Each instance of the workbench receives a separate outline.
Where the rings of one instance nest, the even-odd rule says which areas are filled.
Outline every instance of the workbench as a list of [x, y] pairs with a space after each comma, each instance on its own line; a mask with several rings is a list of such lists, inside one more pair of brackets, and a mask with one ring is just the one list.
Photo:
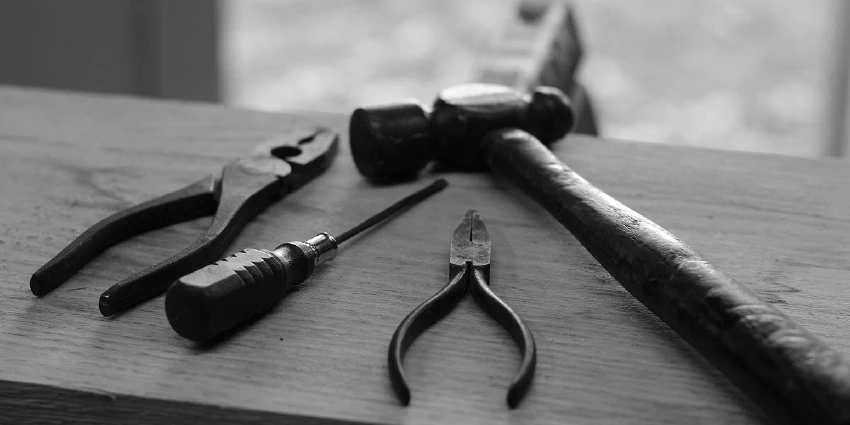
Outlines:
[[[236, 110], [216, 106], [0, 87], [0, 332], [0, 423], [67, 421], [71, 423], [502, 423], [579, 424], [642, 423], [768, 423], [764, 415], [732, 384], [613, 280], [561, 225], [513, 186], [488, 174], [440, 172], [451, 184], [445, 191], [344, 245], [337, 257], [261, 319], [209, 346], [180, 338], [166, 322], [162, 296], [111, 320], [101, 316], [96, 305], [101, 292], [121, 278], [163, 259], [191, 243], [210, 223], [204, 218], [142, 235], [108, 250], [53, 293], [38, 299], [29, 290], [30, 275], [86, 228], [115, 211], [194, 182], [262, 142], [309, 126], [324, 125], [341, 132], [342, 151], [328, 172], [266, 210], [243, 231], [228, 252], [248, 247], [272, 248], [285, 241], [307, 239], [320, 231], [339, 232], [429, 182], [431, 177], [396, 185], [374, 186], [360, 178], [349, 156], [346, 137], [347, 115], [310, 113], [278, 114]], [[720, 268], [770, 302], [847, 357], [850, 350], [850, 164], [835, 159], [816, 160], [570, 136], [551, 147], [562, 160], [606, 192], [676, 234]], [[503, 395], [520, 359], [507, 333], [466, 297], [457, 309], [414, 343], [405, 361], [414, 392], [411, 407], [400, 407], [391, 389], [386, 368], [386, 351], [395, 326], [411, 310], [447, 282], [449, 236], [467, 209], [477, 209], [489, 228], [493, 244], [492, 287], [528, 324], [537, 340], [538, 364], [534, 385], [518, 409], [508, 410]]]

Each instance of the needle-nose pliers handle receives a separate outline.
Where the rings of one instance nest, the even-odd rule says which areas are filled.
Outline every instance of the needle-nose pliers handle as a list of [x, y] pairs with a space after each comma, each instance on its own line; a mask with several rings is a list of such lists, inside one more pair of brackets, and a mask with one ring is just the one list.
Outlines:
[[[509, 333], [522, 355], [522, 359], [518, 369], [508, 388], [506, 401], [510, 408], [516, 407], [525, 395], [532, 382], [536, 365], [536, 345], [532, 334], [522, 319], [506, 303], [493, 293], [489, 286], [489, 271], [476, 267], [470, 267], [473, 274], [470, 280], [469, 290], [477, 304], [502, 326]], [[484, 276], [485, 272], [488, 276]]]
[[389, 374], [394, 391], [403, 405], [408, 405], [411, 398], [408, 380], [403, 368], [403, 359], [410, 346], [424, 331], [443, 318], [453, 309], [466, 293], [468, 288], [477, 304], [503, 327], [508, 331], [521, 353], [522, 357], [520, 367], [509, 385], [506, 400], [509, 407], [515, 408], [525, 395], [532, 382], [536, 365], [536, 347], [532, 333], [518, 315], [505, 303], [492, 292], [487, 284], [486, 272], [469, 266], [453, 276], [449, 282], [437, 293], [406, 316], [395, 331], [391, 341], [388, 356]]

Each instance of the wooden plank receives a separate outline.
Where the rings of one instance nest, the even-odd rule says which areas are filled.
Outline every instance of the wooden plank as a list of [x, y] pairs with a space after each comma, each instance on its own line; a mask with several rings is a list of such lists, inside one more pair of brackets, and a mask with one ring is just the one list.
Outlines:
[[[109, 284], [188, 245], [210, 221], [203, 219], [142, 235], [110, 250], [55, 292], [37, 300], [28, 290], [29, 275], [85, 228], [113, 211], [196, 180], [263, 141], [318, 122], [345, 131], [345, 116], [297, 116], [233, 110], [205, 105], [150, 102], [113, 97], [82, 96], [6, 87], [0, 89], [0, 300], [0, 377], [5, 417], [48, 421], [63, 416], [81, 422], [133, 416], [137, 423], [186, 422], [204, 414], [249, 421], [315, 419], [388, 423], [690, 423], [767, 423], [757, 409], [696, 353], [620, 287], [558, 223], [508, 183], [484, 174], [440, 173], [452, 184], [446, 191], [346, 245], [335, 260], [263, 318], [214, 346], [198, 346], [180, 338], [166, 324], [161, 297], [113, 320], [100, 317], [96, 299]], [[845, 355], [850, 354], [850, 219], [849, 169], [839, 160], [809, 160], [570, 136], [553, 146], [558, 156], [605, 191], [678, 235], [728, 274], [746, 284]], [[465, 209], [479, 209], [493, 237], [492, 289], [522, 315], [537, 337], [539, 361], [535, 384], [520, 408], [509, 412], [504, 403], [504, 390], [520, 359], [506, 333], [468, 299], [413, 346], [406, 360], [414, 392], [410, 408], [397, 405], [385, 369], [387, 344], [396, 325], [408, 312], [446, 282], [449, 238]], [[275, 205], [250, 224], [230, 249], [272, 247], [283, 241], [309, 237], [321, 230], [337, 232], [425, 183], [421, 181], [392, 186], [371, 186], [359, 178], [345, 150], [328, 173]]]

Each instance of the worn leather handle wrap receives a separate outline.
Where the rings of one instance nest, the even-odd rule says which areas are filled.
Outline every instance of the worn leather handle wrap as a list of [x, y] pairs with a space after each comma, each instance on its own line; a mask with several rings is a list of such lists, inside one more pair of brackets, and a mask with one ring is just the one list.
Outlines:
[[838, 353], [794, 322], [778, 310], [726, 276], [668, 231], [607, 195], [565, 165], [541, 143], [532, 136], [520, 130], [501, 130], [490, 134], [483, 142], [485, 158], [490, 167], [498, 174], [521, 187], [563, 224], [621, 285], [680, 335], [778, 420], [805, 423], [832, 424], [850, 424], [850, 364]]

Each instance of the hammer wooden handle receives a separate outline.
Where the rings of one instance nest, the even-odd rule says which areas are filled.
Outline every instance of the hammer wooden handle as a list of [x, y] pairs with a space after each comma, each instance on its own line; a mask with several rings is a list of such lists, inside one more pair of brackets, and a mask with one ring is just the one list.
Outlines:
[[621, 285], [686, 340], [728, 377], [776, 417], [803, 423], [834, 424], [850, 424], [850, 366], [841, 355], [744, 287], [730, 279], [669, 232], [601, 191], [568, 167], [531, 135], [521, 130], [500, 130], [490, 134], [483, 142], [484, 155], [491, 169], [521, 187], [565, 226]]

